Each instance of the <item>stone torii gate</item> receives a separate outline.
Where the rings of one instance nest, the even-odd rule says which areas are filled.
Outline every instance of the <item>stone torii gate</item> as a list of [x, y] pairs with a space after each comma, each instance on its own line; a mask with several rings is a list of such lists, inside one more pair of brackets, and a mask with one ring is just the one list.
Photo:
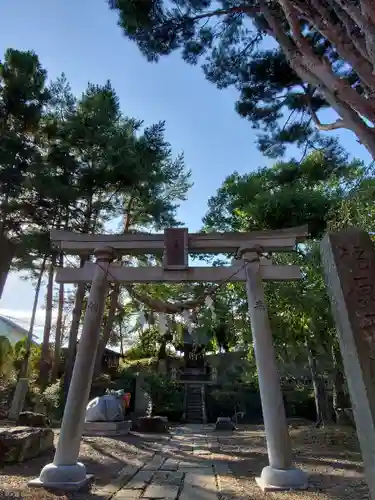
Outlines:
[[[56, 278], [57, 283], [92, 283], [82, 331], [54, 460], [43, 468], [38, 479], [32, 480], [29, 485], [64, 490], [78, 490], [92, 480], [92, 476], [87, 475], [85, 466], [78, 462], [78, 456], [93, 373], [95, 358], [100, 336], [100, 327], [109, 282], [128, 283], [173, 282], [246, 282], [247, 293], [267, 444], [269, 463], [263, 470], [257, 481], [261, 488], [269, 490], [296, 489], [306, 488], [307, 476], [302, 470], [293, 467], [292, 453], [285, 412], [263, 287], [263, 281], [299, 280], [301, 275], [299, 266], [285, 266], [273, 265], [271, 260], [259, 257], [262, 252], [292, 252], [297, 244], [308, 237], [307, 226], [282, 230], [242, 233], [223, 233], [189, 234], [187, 229], [167, 229], [164, 234], [144, 235], [137, 234], [115, 235], [97, 235], [77, 234], [61, 231], [51, 231], [51, 241], [53, 246], [68, 254], [95, 255], [96, 263], [87, 263], [81, 268], [66, 268], [58, 270]], [[188, 267], [188, 253], [234, 253], [237, 257], [229, 267]], [[164, 255], [163, 267], [126, 267], [112, 261], [120, 255], [136, 255], [141, 254]]]

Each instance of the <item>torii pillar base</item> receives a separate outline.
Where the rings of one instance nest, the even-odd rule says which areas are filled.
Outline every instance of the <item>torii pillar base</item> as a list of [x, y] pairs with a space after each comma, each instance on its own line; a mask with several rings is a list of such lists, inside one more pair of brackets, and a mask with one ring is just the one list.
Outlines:
[[32, 487], [41, 488], [54, 491], [72, 491], [76, 492], [89, 490], [94, 481], [94, 475], [90, 474], [86, 474], [86, 467], [81, 463], [78, 462], [73, 465], [61, 465], [47, 464], [43, 469], [39, 477], [28, 482], [28, 486]]
[[262, 471], [261, 476], [256, 478], [256, 482], [263, 492], [277, 492], [295, 490], [305, 490], [308, 486], [308, 478], [306, 473], [300, 469], [296, 468], [292, 468], [284, 470], [280, 469], [276, 469], [270, 466], [266, 466]]

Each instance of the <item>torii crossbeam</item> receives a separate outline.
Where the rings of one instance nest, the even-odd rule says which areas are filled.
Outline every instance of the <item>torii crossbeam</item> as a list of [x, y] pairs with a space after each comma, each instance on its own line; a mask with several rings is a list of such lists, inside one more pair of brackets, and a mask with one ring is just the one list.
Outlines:
[[[263, 280], [274, 281], [296, 280], [302, 278], [299, 266], [277, 266], [269, 259], [261, 258], [261, 254], [269, 252], [290, 252], [308, 236], [307, 226], [282, 230], [247, 233], [225, 233], [189, 234], [186, 228], [167, 229], [164, 234], [140, 235], [136, 234], [116, 235], [90, 235], [56, 231], [51, 231], [51, 242], [53, 247], [70, 254], [96, 256], [96, 263], [86, 263], [83, 268], [65, 268], [58, 271], [56, 280], [61, 283], [92, 283], [82, 331], [54, 461], [43, 468], [38, 479], [31, 481], [30, 485], [60, 489], [79, 489], [91, 479], [86, 473], [85, 467], [78, 462], [78, 456], [93, 373], [95, 358], [100, 336], [100, 327], [109, 282], [128, 283], [179, 282], [214, 282], [239, 281], [246, 282], [247, 293], [267, 444], [270, 465], [263, 469], [259, 483], [263, 489], [297, 489], [306, 487], [306, 475], [303, 471], [293, 468], [291, 448], [275, 355], [263, 287]], [[202, 253], [233, 254], [237, 259], [228, 267], [188, 267], [188, 253]], [[117, 255], [164, 254], [163, 266], [131, 267], [112, 262]]]
[[57, 230], [51, 230], [50, 235], [52, 246], [61, 250], [68, 254], [80, 254], [91, 253], [102, 246], [113, 248], [118, 255], [126, 254], [130, 255], [145, 254], [164, 254], [169, 243], [178, 239], [179, 245], [184, 246], [188, 253], [211, 253], [215, 254], [222, 253], [236, 253], [239, 248], [252, 248], [256, 245], [263, 248], [269, 252], [293, 251], [297, 243], [304, 241], [309, 233], [306, 225], [301, 227], [290, 228], [274, 231], [234, 232], [220, 233], [216, 232], [204, 233], [188, 233], [187, 228], [166, 229], [164, 233], [150, 234], [129, 233], [120, 235], [111, 234], [101, 235], [95, 235], [75, 233]]
[[[241, 260], [241, 265], [236, 265], [217, 267], [190, 267], [185, 270], [176, 270], [170, 271], [158, 266], [150, 267], [125, 267], [115, 263], [108, 266], [108, 281], [125, 284], [138, 283], [163, 282], [171, 283], [182, 282], [203, 282], [210, 283], [233, 282], [246, 282], [246, 273]], [[298, 280], [301, 278], [301, 274], [300, 267], [292, 265], [278, 266], [272, 265], [271, 261], [265, 260], [260, 262], [262, 278], [265, 281], [275, 281]], [[57, 270], [56, 279], [56, 283], [86, 283], [92, 281], [97, 264], [93, 263], [85, 263], [84, 268], [65, 268]]]

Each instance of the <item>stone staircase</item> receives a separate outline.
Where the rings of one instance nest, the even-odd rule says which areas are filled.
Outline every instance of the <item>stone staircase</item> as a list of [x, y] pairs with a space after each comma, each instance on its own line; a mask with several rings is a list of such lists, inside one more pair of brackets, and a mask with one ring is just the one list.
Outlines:
[[205, 390], [204, 384], [194, 383], [189, 383], [185, 385], [185, 400], [186, 404], [185, 415], [186, 421], [190, 423], [206, 423], [205, 394]]

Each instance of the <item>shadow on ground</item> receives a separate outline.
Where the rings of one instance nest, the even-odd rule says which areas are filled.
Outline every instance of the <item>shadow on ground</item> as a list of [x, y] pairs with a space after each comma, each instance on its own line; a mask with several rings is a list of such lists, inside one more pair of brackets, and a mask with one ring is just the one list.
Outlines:
[[[231, 472], [220, 475], [222, 494], [222, 500], [255, 500], [267, 498], [280, 498], [312, 500], [361, 500], [368, 497], [368, 490], [363, 478], [362, 463], [355, 432], [348, 428], [336, 428], [318, 429], [306, 426], [292, 429], [291, 434], [296, 465], [310, 473], [309, 491], [263, 494], [255, 484], [255, 477], [260, 475], [262, 469], [268, 462], [263, 428], [259, 426], [240, 426], [238, 431], [233, 433], [215, 433], [208, 427], [181, 426], [172, 430], [172, 434], [168, 436], [146, 435], [130, 435], [120, 438], [83, 438], [80, 459], [86, 466], [88, 472], [96, 476], [95, 488], [108, 484], [126, 465], [148, 462], [155, 454], [161, 454], [167, 460], [188, 462], [199, 467], [207, 462], [217, 465], [228, 465]], [[38, 476], [42, 467], [51, 460], [51, 456], [45, 455], [19, 465], [7, 465], [1, 470], [2, 482], [11, 484], [13, 479], [18, 477], [25, 487], [28, 479]], [[96, 495], [94, 490], [89, 494], [61, 494], [61, 500], [78, 499], [99, 500], [100, 496]], [[41, 500], [53, 498], [46, 492], [24, 489], [24, 498]], [[209, 448], [205, 454], [197, 454], [192, 452], [194, 440], [198, 446], [208, 440]], [[205, 500], [204, 489], [197, 498]]]

